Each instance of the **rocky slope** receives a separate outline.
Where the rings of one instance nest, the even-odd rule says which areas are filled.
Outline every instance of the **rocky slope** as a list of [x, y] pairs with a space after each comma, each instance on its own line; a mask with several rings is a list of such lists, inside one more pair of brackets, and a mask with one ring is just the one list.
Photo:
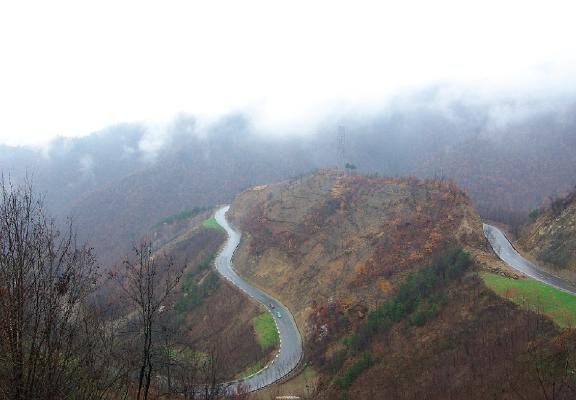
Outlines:
[[533, 258], [541, 265], [557, 274], [576, 281], [576, 192], [565, 197], [557, 199], [544, 209], [540, 211], [535, 219], [523, 229], [519, 238], [519, 243], [523, 250]]

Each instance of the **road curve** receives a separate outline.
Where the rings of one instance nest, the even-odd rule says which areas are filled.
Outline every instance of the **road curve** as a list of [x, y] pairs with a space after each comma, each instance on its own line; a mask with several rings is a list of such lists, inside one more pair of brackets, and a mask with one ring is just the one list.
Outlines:
[[570, 282], [553, 275], [542, 270], [534, 264], [522, 257], [513, 247], [501, 230], [494, 226], [486, 224], [483, 224], [484, 235], [490, 243], [496, 254], [506, 263], [513, 268], [539, 281], [563, 291], [571, 294], [576, 295], [576, 285]]
[[[240, 242], [241, 234], [231, 227], [226, 218], [226, 213], [231, 206], [224, 206], [216, 211], [215, 218], [219, 225], [224, 228], [228, 236], [227, 240], [222, 249], [215, 260], [216, 269], [220, 274], [248, 295], [265, 306], [273, 315], [280, 337], [280, 349], [273, 361], [260, 371], [253, 375], [242, 380], [226, 383], [228, 392], [234, 392], [240, 387], [246, 391], [254, 391], [274, 383], [288, 374], [298, 365], [303, 354], [301, 337], [293, 317], [288, 308], [279, 301], [261, 290], [250, 285], [237, 274], [232, 265], [232, 257]], [[280, 312], [282, 316], [278, 318], [276, 311]], [[275, 309], [271, 310], [270, 304], [274, 305]]]

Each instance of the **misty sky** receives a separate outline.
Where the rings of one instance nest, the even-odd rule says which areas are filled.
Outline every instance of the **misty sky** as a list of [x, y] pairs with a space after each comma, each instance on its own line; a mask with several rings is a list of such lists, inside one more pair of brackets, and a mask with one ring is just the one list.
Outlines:
[[116, 122], [141, 120], [152, 121], [164, 120], [181, 111], [208, 117], [239, 109], [253, 113], [265, 127], [298, 126], [331, 107], [378, 105], [393, 92], [446, 81], [514, 91], [521, 89], [535, 94], [575, 89], [576, 27], [574, 1], [443, 1], [272, 1], [142, 1], [0, 1], [0, 143], [36, 143], [57, 135], [82, 135]]

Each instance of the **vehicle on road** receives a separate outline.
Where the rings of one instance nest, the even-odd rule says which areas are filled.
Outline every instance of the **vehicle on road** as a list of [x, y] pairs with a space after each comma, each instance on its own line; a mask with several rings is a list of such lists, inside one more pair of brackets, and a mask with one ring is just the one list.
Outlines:
[[[241, 237], [241, 232], [234, 230], [227, 220], [226, 215], [229, 205], [216, 210], [215, 218], [219, 225], [226, 231], [228, 238], [222, 250], [217, 256], [215, 264], [217, 270], [223, 277], [228, 277], [233, 284], [251, 296], [262, 301], [262, 307], [266, 308], [272, 315], [279, 338], [283, 345], [277, 354], [276, 362], [268, 364], [267, 373], [256, 374], [239, 381], [226, 382], [222, 384], [227, 394], [235, 394], [239, 391], [245, 392], [252, 392], [272, 384], [288, 374], [297, 366], [302, 356], [302, 340], [290, 310], [282, 305], [282, 303], [256, 287], [251, 286], [235, 273], [232, 261], [233, 256], [238, 247]], [[281, 314], [287, 313], [286, 318]]]

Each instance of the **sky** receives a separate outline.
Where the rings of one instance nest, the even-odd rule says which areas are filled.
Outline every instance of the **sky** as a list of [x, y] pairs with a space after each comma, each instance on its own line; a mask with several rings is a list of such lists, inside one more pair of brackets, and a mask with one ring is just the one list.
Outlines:
[[538, 93], [576, 89], [576, 1], [485, 0], [385, 1], [276, 1], [272, 0], [148, 1], [81, 1], [18, 1], [0, 0], [0, 143], [27, 144], [44, 142], [57, 135], [69, 136], [84, 135], [118, 122], [165, 120], [182, 111], [210, 119], [227, 112], [247, 111], [268, 128], [292, 126], [305, 129], [301, 123], [340, 105], [360, 107], [378, 105], [395, 93], [438, 82], [464, 83], [479, 88], [501, 88]]

